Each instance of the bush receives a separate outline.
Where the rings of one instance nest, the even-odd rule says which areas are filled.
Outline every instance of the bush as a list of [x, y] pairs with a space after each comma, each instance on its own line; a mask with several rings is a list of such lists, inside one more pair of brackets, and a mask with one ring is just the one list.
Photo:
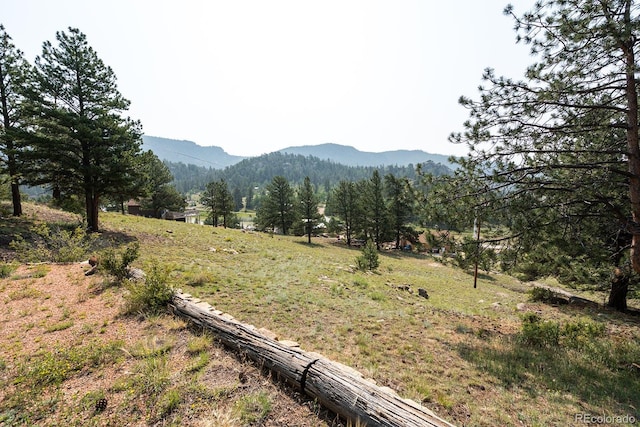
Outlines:
[[550, 289], [540, 287], [536, 286], [529, 291], [529, 299], [534, 302], [543, 302], [547, 303], [555, 301], [557, 297], [556, 293]]
[[563, 326], [561, 330], [561, 334], [564, 344], [569, 347], [576, 348], [583, 348], [589, 345], [596, 338], [604, 336], [606, 328], [604, 324], [585, 320], [576, 320], [578, 321], [568, 323]]
[[77, 227], [72, 230], [66, 230], [56, 226], [53, 230], [46, 224], [42, 224], [31, 228], [32, 237], [27, 240], [22, 236], [17, 235], [14, 240], [8, 245], [14, 249], [19, 260], [25, 262], [41, 262], [45, 261], [56, 262], [77, 262], [87, 257], [97, 237], [98, 236], [88, 235], [82, 227]]
[[356, 258], [356, 262], [359, 269], [364, 271], [367, 270], [374, 270], [378, 268], [380, 263], [379, 264], [378, 254], [377, 250], [372, 240], [370, 238], [363, 247], [361, 256]]
[[161, 270], [156, 264], [153, 264], [149, 273], [144, 281], [129, 281], [127, 287], [129, 293], [125, 298], [125, 314], [132, 314], [141, 313], [148, 314], [157, 314], [165, 310], [172, 297], [174, 292], [172, 287], [168, 283], [168, 269]]
[[0, 278], [6, 278], [10, 277], [13, 272], [18, 268], [18, 265], [13, 263], [7, 263], [4, 262], [0, 263]]
[[110, 275], [114, 277], [117, 283], [122, 283], [125, 279], [129, 277], [130, 265], [134, 261], [139, 257], [139, 244], [136, 242], [126, 246], [123, 250], [108, 249], [102, 253], [100, 267]]
[[522, 317], [522, 328], [520, 337], [523, 343], [529, 345], [537, 347], [554, 347], [559, 344], [560, 334], [560, 327], [558, 323], [551, 321], [542, 321], [541, 317], [534, 313], [528, 313]]

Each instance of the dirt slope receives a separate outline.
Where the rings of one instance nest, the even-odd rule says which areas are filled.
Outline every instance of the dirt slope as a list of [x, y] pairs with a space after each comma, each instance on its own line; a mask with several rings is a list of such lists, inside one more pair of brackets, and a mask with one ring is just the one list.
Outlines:
[[157, 426], [171, 425], [192, 426], [334, 426], [341, 425], [322, 409], [224, 348], [203, 332], [192, 330], [182, 321], [169, 316], [133, 318], [120, 315], [125, 289], [106, 286], [104, 277], [96, 276], [85, 277], [82, 265], [43, 265], [21, 266], [8, 277], [0, 280], [0, 365], [0, 425]]

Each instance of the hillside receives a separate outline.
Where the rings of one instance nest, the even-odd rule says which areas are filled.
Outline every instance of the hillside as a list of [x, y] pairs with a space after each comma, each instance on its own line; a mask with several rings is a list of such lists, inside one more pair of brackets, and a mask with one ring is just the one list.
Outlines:
[[381, 152], [377, 153], [360, 151], [352, 147], [337, 144], [328, 143], [312, 146], [305, 146], [289, 147], [278, 151], [285, 153], [307, 156], [313, 156], [323, 160], [327, 160], [349, 166], [365, 166], [396, 165], [405, 166], [411, 164], [415, 165], [419, 163], [430, 162], [437, 164], [441, 164], [451, 168], [452, 164], [448, 160], [448, 156], [437, 154], [433, 154], [420, 150], [397, 150]]
[[[380, 253], [380, 267], [375, 273], [363, 272], [352, 267], [359, 252], [332, 238], [314, 238], [313, 244], [306, 244], [303, 238], [273, 235], [105, 213], [101, 215], [105, 235], [116, 246], [128, 241], [140, 242], [141, 258], [135, 264], [143, 268], [153, 264], [165, 266], [174, 285], [247, 323], [273, 331], [281, 338], [297, 341], [304, 350], [318, 352], [331, 359], [354, 368], [378, 383], [422, 404], [456, 425], [490, 426], [503, 425], [584, 425], [576, 413], [640, 418], [640, 367], [640, 324], [637, 318], [600, 308], [547, 304], [530, 300], [530, 285], [495, 272], [481, 274], [474, 290], [472, 275], [448, 264], [445, 259], [426, 254], [391, 251]], [[38, 321], [22, 324], [26, 334], [40, 333], [48, 325], [67, 324], [77, 301], [94, 299], [91, 293], [64, 300], [57, 298], [55, 282], [48, 282], [43, 292], [26, 282], [1, 288], [8, 298], [41, 298], [38, 302], [61, 305], [62, 313], [52, 312], [47, 324]], [[235, 388], [217, 388], [213, 395], [187, 383], [173, 383], [166, 390], [185, 398], [172, 401], [176, 411], [188, 411], [194, 399], [198, 411], [211, 397], [220, 408], [244, 389], [237, 381]], [[121, 372], [125, 380], [106, 390], [115, 394], [139, 384], [147, 358], [125, 357], [133, 367]], [[91, 372], [108, 372], [98, 363], [71, 375], [76, 387], [93, 391]], [[212, 348], [203, 381], [214, 381], [213, 373], [225, 373], [227, 368], [219, 366], [219, 350]], [[89, 340], [111, 325], [79, 319], [78, 328]], [[25, 334], [8, 334], [9, 349], [20, 351]], [[169, 321], [156, 321], [148, 333], [161, 337]], [[9, 314], [19, 319], [36, 304], [24, 308], [12, 307]], [[107, 291], [107, 304], [116, 304], [119, 296]], [[586, 294], [579, 295], [601, 302], [602, 293]], [[72, 286], [80, 291], [78, 279], [70, 275]], [[429, 299], [419, 296], [419, 287], [427, 290]], [[84, 405], [90, 405], [96, 394], [87, 395]], [[6, 219], [3, 227], [24, 220]], [[171, 347], [184, 355], [184, 344]], [[302, 425], [272, 422], [259, 425]], [[18, 384], [3, 370], [9, 384]], [[117, 408], [135, 408], [140, 401]], [[12, 357], [1, 365], [13, 367]], [[187, 356], [190, 363], [197, 363], [195, 355]], [[117, 353], [107, 352], [104, 357], [114, 357]], [[134, 415], [144, 408], [124, 413]], [[128, 352], [136, 346], [124, 345]], [[9, 236], [11, 230], [0, 230]]]
[[[377, 153], [359, 151], [353, 147], [335, 144], [322, 144], [313, 146], [288, 147], [277, 151], [281, 153], [315, 157], [321, 160], [325, 160], [347, 166], [405, 166], [428, 162], [436, 164], [441, 164], [450, 168], [454, 166], [448, 160], [448, 156], [437, 154], [432, 154], [419, 150], [396, 150]], [[226, 153], [222, 148], [214, 146], [201, 146], [192, 141], [178, 140], [143, 135], [143, 150], [152, 150], [162, 161], [179, 162], [210, 168], [221, 169], [235, 164], [249, 157], [235, 156]]]
[[150, 150], [154, 152], [160, 159], [175, 162], [181, 162], [209, 168], [221, 169], [227, 166], [232, 165], [242, 160], [244, 157], [231, 155], [225, 152], [222, 148], [213, 146], [201, 146], [191, 141], [170, 139], [152, 136], [144, 135], [142, 147], [144, 151]]
[[[399, 177], [407, 177], [413, 180], [417, 179], [415, 167], [401, 165], [361, 166], [349, 166], [320, 158], [279, 152], [275, 152], [257, 157], [250, 157], [221, 170], [195, 166], [182, 163], [166, 162], [173, 176], [176, 188], [181, 192], [196, 191], [203, 189], [207, 183], [221, 179], [225, 180], [231, 189], [237, 188], [243, 192], [250, 187], [262, 187], [268, 183], [276, 176], [283, 176], [293, 185], [301, 185], [305, 177], [309, 176], [312, 184], [325, 189], [330, 189], [342, 180], [353, 181], [370, 178], [374, 169], [378, 170], [382, 176], [389, 174]], [[423, 164], [423, 171], [437, 175], [450, 174], [451, 170], [443, 165], [428, 161]]]
[[[265, 374], [260, 368], [218, 343], [211, 335], [167, 314], [155, 315], [123, 315], [127, 294], [127, 286], [114, 286], [103, 274], [84, 276], [88, 266], [80, 263], [23, 265], [0, 263], [0, 298], [3, 308], [0, 315], [0, 426], [121, 426], [178, 425], [188, 427], [239, 427], [249, 425], [275, 426], [330, 427], [334, 416]], [[1, 234], [26, 227], [37, 217], [53, 224], [74, 223], [75, 217], [62, 212], [26, 203], [25, 208], [30, 219], [11, 219], [0, 225]], [[10, 256], [7, 243], [0, 239], [0, 255]], [[143, 244], [145, 237], [129, 235]], [[100, 399], [104, 399], [104, 408], [97, 410]]]

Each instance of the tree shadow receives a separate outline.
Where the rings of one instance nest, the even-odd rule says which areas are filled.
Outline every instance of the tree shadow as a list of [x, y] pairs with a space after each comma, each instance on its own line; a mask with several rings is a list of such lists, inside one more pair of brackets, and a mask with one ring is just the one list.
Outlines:
[[317, 243], [311, 242], [313, 243], [308, 243], [308, 241], [304, 240], [306, 241], [295, 241], [296, 244], [307, 247], [312, 248], [320, 248], [324, 247], [324, 245]]
[[[15, 250], [10, 245], [18, 236], [28, 243], [35, 245], [41, 238], [35, 230], [39, 224], [45, 224], [53, 233], [57, 230], [68, 232], [72, 232], [83, 225], [78, 219], [65, 212], [58, 212], [48, 215], [46, 218], [39, 218], [33, 215], [25, 215], [18, 217], [0, 217], [0, 259], [6, 261], [14, 260], [16, 256]], [[99, 236], [91, 246], [91, 250], [98, 250], [111, 247], [119, 247], [138, 240], [135, 236], [119, 231], [104, 230], [97, 234]]]
[[460, 356], [473, 365], [480, 371], [488, 373], [498, 380], [503, 387], [510, 389], [515, 387], [528, 393], [531, 398], [553, 394], [554, 399], [565, 400], [568, 405], [576, 399], [589, 410], [600, 410], [612, 414], [639, 416], [638, 410], [632, 408], [640, 408], [640, 396], [637, 392], [640, 387], [640, 375], [632, 366], [632, 360], [640, 355], [623, 344], [612, 346], [604, 342], [585, 349], [567, 348], [560, 346], [541, 348], [521, 343], [516, 336], [503, 336], [498, 344], [484, 343], [473, 345], [466, 343], [460, 344], [457, 349]]

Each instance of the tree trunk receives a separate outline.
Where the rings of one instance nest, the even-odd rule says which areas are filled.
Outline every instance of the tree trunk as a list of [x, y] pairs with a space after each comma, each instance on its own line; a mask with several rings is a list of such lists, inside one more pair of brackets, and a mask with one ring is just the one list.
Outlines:
[[11, 185], [12, 198], [13, 210], [13, 215], [16, 216], [21, 216], [22, 214], [21, 197], [19, 189], [19, 184], [16, 182], [12, 182]]
[[52, 192], [52, 197], [57, 204], [60, 201], [61, 197], [61, 192], [60, 187], [56, 185], [56, 186], [53, 187]]
[[620, 268], [616, 268], [611, 281], [611, 288], [607, 305], [619, 311], [625, 311], [627, 308], [627, 297], [629, 281], [629, 276], [625, 274]]
[[87, 227], [88, 231], [93, 232], [98, 232], [99, 230], [98, 216], [99, 206], [99, 198], [89, 189], [85, 191], [86, 210], [87, 220]]
[[622, 50], [624, 54], [626, 65], [626, 71], [627, 123], [627, 146], [629, 154], [628, 161], [630, 175], [629, 192], [633, 225], [632, 226], [632, 242], [630, 255], [632, 267], [636, 272], [640, 273], [640, 153], [639, 136], [638, 113], [638, 95], [635, 74], [635, 56], [634, 52], [635, 36], [631, 33], [630, 2], [626, 4], [625, 18], [625, 22], [627, 30], [627, 39], [623, 41]]
[[11, 186], [13, 210], [13, 216], [22, 216], [22, 211], [21, 200], [18, 181], [16, 161], [14, 152], [15, 146], [10, 135], [11, 123], [9, 115], [9, 107], [7, 101], [7, 94], [5, 91], [4, 76], [0, 67], [0, 97], [3, 114], [3, 123], [5, 138], [6, 138], [5, 142], [4, 153], [7, 157], [6, 162], [8, 167], [8, 171], [11, 182]]

